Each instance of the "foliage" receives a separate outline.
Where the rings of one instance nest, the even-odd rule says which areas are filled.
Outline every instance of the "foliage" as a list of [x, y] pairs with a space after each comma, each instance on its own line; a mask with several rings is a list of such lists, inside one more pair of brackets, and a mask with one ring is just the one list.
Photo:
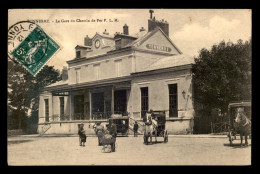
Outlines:
[[212, 46], [211, 51], [204, 48], [200, 51], [199, 56], [195, 59], [195, 63], [192, 70], [193, 72], [194, 96], [195, 103], [199, 104], [199, 105], [209, 109], [216, 108], [220, 108], [222, 113], [228, 112], [227, 111], [228, 104], [232, 101], [251, 100], [251, 58], [252, 60], [251, 51], [252, 44], [251, 40], [244, 42], [240, 40], [235, 44], [230, 42], [226, 43], [223, 41], [217, 45]]
[[53, 83], [60, 80], [60, 74], [58, 70], [55, 70], [53, 66], [49, 66], [45, 65], [41, 71], [34, 77], [19, 64], [16, 61], [8, 60], [8, 108], [9, 113], [8, 116], [8, 120], [12, 121], [13, 123], [17, 122], [19, 124], [12, 127], [15, 128], [26, 128], [26, 121], [29, 123], [37, 123], [38, 119], [39, 96], [40, 92], [44, 87]]

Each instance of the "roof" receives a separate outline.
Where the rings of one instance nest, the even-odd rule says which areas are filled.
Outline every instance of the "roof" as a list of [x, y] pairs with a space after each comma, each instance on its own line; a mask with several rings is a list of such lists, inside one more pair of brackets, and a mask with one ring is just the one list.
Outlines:
[[190, 56], [184, 54], [180, 54], [180, 55], [169, 56], [167, 57], [161, 58], [158, 60], [157, 60], [151, 64], [146, 67], [141, 71], [140, 72], [144, 71], [148, 71], [153, 70], [167, 68], [180, 66], [189, 64], [193, 64], [194, 63], [194, 59]]
[[[131, 42], [128, 44], [122, 47], [122, 48], [131, 47], [129, 46], [134, 46], [134, 44], [138, 43], [143, 40], [143, 39], [147, 37], [148, 33], [152, 33], [151, 32], [143, 31], [136, 33], [132, 35], [126, 35], [134, 38], [138, 38], [132, 42]], [[110, 47], [110, 51], [112, 51], [116, 50], [115, 45], [114, 45]], [[122, 35], [124, 34], [119, 34]]]
[[84, 48], [91, 48], [91, 46], [89, 46], [77, 45], [75, 48], [79, 47]]
[[139, 43], [150, 36], [151, 32], [143, 32], [145, 33], [140, 33], [140, 34], [137, 40], [134, 41], [126, 45], [125, 46], [125, 47], [132, 46], [138, 46], [138, 42]]
[[50, 85], [49, 85], [45, 87], [50, 87], [63, 85], [67, 85], [68, 84], [68, 80], [63, 80], [59, 81]]
[[[163, 34], [168, 40], [177, 51], [181, 54], [183, 53], [177, 48], [177, 47], [166, 34], [162, 31], [160, 27], [156, 27], [155, 29], [149, 32], [145, 31], [142, 31], [135, 34], [131, 37], [135, 37], [139, 38], [135, 40], [134, 41], [129, 43], [123, 47], [121, 48], [132, 47], [130, 46], [137, 47], [143, 43], [145, 41], [151, 36], [156, 33], [156, 32], [160, 30]], [[112, 48], [111, 46], [111, 51], [115, 50], [115, 46], [113, 46]]]
[[96, 32], [96, 34], [91, 38], [94, 39], [96, 35], [100, 35], [102, 37], [113, 39], [114, 39], [114, 36], [108, 34], [104, 34], [102, 33]]

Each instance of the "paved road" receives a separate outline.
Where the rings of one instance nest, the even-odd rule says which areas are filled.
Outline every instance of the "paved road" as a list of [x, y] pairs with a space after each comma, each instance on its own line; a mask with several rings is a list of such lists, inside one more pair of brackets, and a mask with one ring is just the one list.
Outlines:
[[[101, 153], [102, 146], [97, 146], [97, 137], [88, 137], [85, 148], [78, 145], [78, 137], [48, 137], [26, 136], [17, 136], [15, 137], [8, 137], [8, 164], [11, 165], [251, 165], [251, 140], [249, 140], [249, 147], [241, 148], [237, 146], [230, 147], [227, 138], [203, 138], [188, 136], [190, 137], [180, 136], [171, 136], [168, 143], [159, 143], [151, 145], [144, 145], [142, 136], [136, 137], [121, 137], [117, 138], [117, 147], [116, 152], [110, 153]], [[240, 140], [236, 140], [235, 143], [239, 144]]]

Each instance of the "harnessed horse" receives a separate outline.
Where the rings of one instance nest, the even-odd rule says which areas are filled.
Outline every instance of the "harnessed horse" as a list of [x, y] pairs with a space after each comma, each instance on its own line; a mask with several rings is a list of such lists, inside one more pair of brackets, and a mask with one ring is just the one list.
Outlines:
[[156, 120], [152, 119], [151, 115], [146, 116], [148, 117], [147, 121], [145, 123], [145, 134], [144, 132], [145, 136], [145, 142], [148, 143], [148, 137], [150, 137], [150, 144], [152, 144], [152, 136], [154, 132], [155, 138], [155, 142], [157, 142], [157, 130], [158, 124]]
[[236, 131], [239, 132], [241, 141], [241, 147], [243, 144], [243, 136], [245, 136], [245, 144], [247, 147], [248, 143], [247, 138], [251, 133], [251, 122], [246, 116], [244, 112], [243, 112], [239, 107], [238, 112], [236, 116], [235, 123], [238, 123], [235, 126]]

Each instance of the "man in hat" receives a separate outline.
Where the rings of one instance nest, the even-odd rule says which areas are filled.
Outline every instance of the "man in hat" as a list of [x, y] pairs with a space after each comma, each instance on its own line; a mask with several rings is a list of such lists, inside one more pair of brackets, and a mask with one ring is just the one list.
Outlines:
[[134, 137], [137, 137], [138, 135], [138, 127], [139, 127], [137, 123], [137, 121], [135, 121], [134, 128]]

